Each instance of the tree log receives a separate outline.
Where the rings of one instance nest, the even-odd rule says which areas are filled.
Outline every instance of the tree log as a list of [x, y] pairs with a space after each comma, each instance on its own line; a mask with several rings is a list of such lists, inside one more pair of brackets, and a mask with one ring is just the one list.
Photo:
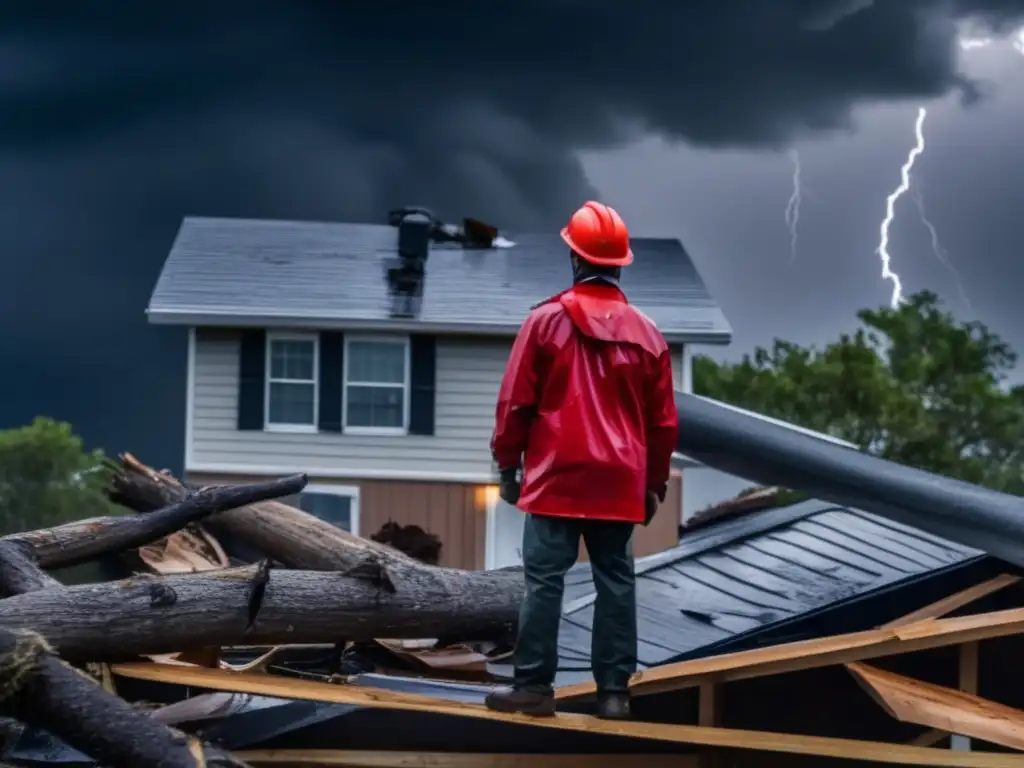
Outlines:
[[61, 583], [41, 570], [37, 564], [33, 548], [25, 542], [14, 540], [0, 540], [0, 598], [37, 591], [42, 589], [55, 588], [59, 589], [63, 587]]
[[147, 515], [136, 516], [97, 518], [75, 522], [53, 528], [14, 534], [1, 540], [26, 542], [33, 548], [39, 566], [46, 569], [76, 565], [112, 553], [136, 548], [158, 540], [212, 514], [261, 501], [301, 492], [307, 481], [306, 476], [299, 474], [279, 479], [248, 484], [215, 487], [192, 493], [183, 488], [181, 494]]
[[[284, 503], [268, 501], [237, 508], [211, 516], [203, 523], [215, 534], [233, 538], [290, 568], [326, 571], [342, 571], [361, 566], [368, 558], [378, 560], [388, 565], [394, 563], [422, 569], [426, 567], [392, 547], [353, 535], [302, 510]], [[189, 489], [169, 474], [156, 472], [129, 454], [123, 454], [122, 469], [114, 476], [110, 493], [111, 500], [137, 512], [145, 513], [179, 501], [190, 493]]]
[[393, 579], [390, 566], [374, 561], [367, 561], [346, 573], [270, 569], [267, 564], [196, 574], [163, 577], [139, 576], [122, 581], [43, 590], [0, 600], [0, 627], [35, 630], [70, 661], [120, 661], [136, 657], [215, 646], [366, 641], [379, 637], [394, 638], [441, 637], [463, 639], [507, 639], [515, 624], [524, 590], [522, 578], [509, 578], [508, 572], [469, 572], [425, 566], [403, 570]]
[[111, 768], [196, 768], [200, 766], [246, 766], [242, 762], [219, 750], [203, 746], [198, 742], [153, 720], [121, 699], [106, 692], [87, 677], [55, 657], [40, 636], [31, 632], [13, 632], [0, 627], [0, 713], [15, 717], [22, 722], [46, 729], [69, 745]]

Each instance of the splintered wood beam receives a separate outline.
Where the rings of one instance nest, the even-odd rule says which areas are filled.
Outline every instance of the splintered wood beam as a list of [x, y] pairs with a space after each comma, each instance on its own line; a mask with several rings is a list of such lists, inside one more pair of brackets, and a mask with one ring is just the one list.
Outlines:
[[523, 726], [706, 746], [819, 756], [899, 765], [948, 766], [955, 768], [1023, 768], [1024, 760], [1021, 756], [980, 752], [959, 752], [879, 742], [699, 726], [649, 723], [634, 721], [605, 721], [588, 715], [563, 713], [547, 718], [493, 712], [481, 705], [353, 685], [343, 686], [315, 681], [158, 664], [127, 664], [113, 666], [114, 673], [126, 677], [206, 689], [330, 703], [342, 703], [371, 708], [420, 712], [508, 723]]
[[[707, 682], [719, 683], [847, 663], [991, 638], [1024, 633], [1024, 607], [1007, 610], [946, 619], [927, 620], [900, 627], [882, 628], [816, 639], [783, 644], [660, 666], [637, 673], [631, 680], [631, 692], [637, 696], [695, 687]], [[563, 700], [575, 699], [596, 693], [593, 682], [560, 687], [556, 692], [556, 698]]]
[[[623, 768], [627, 755], [588, 754], [569, 755], [547, 754], [504, 754], [336, 750], [299, 749], [238, 751], [234, 755], [254, 766], [343, 766], [347, 768]], [[697, 768], [697, 757], [689, 755], [645, 755], [641, 758], [645, 768]]]
[[[1024, 711], [984, 699], [974, 694], [920, 681], [864, 664], [849, 664], [848, 668], [878, 703], [897, 720], [976, 738], [1014, 749], [1024, 750]], [[1018, 757], [1024, 766], [1024, 756]]]
[[882, 625], [883, 628], [894, 628], [908, 625], [921, 621], [940, 618], [984, 597], [1017, 583], [1021, 580], [1020, 576], [1009, 574], [1002, 574], [979, 583], [934, 602]]

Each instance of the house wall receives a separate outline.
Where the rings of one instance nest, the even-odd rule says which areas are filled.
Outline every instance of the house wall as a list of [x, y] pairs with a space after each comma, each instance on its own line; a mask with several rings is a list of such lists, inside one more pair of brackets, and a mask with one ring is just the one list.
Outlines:
[[[387, 481], [368, 479], [338, 481], [314, 476], [309, 479], [309, 485], [329, 487], [333, 485], [358, 489], [358, 534], [368, 538], [389, 521], [407, 525], [415, 524], [442, 540], [441, 565], [475, 570], [484, 568], [486, 524], [486, 506], [479, 486], [459, 483]], [[266, 478], [255, 475], [222, 475], [207, 473], [187, 473], [186, 481], [200, 486], [255, 482]]]
[[[391, 481], [363, 479], [341, 481], [312, 476], [309, 481], [310, 486], [325, 487], [335, 486], [358, 489], [358, 534], [369, 538], [390, 520], [405, 525], [417, 525], [442, 540], [441, 565], [474, 570], [485, 568], [487, 517], [487, 507], [484, 486], [471, 484], [419, 481]], [[662, 551], [678, 544], [678, 526], [677, 515], [680, 504], [681, 478], [677, 473], [671, 480], [666, 500], [650, 527], [637, 526], [633, 543], [634, 556], [638, 557]], [[188, 473], [185, 481], [199, 486], [255, 482], [265, 478], [257, 475], [225, 475], [206, 473]], [[580, 559], [587, 560], [585, 547], [581, 544]]]
[[[240, 339], [237, 330], [197, 329], [192, 367], [193, 387], [187, 441], [186, 470], [196, 472], [268, 474], [301, 471], [324, 477], [486, 482], [493, 476], [489, 444], [493, 426], [495, 402], [512, 341], [446, 337], [439, 337], [436, 347], [435, 435], [380, 436], [244, 431], [237, 430]], [[677, 387], [682, 385], [682, 346], [673, 348], [673, 363]]]

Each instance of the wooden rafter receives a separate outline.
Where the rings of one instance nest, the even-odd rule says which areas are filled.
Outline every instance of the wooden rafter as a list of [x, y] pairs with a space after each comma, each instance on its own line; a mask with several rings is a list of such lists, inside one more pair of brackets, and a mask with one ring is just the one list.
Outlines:
[[[847, 663], [1014, 634], [1024, 633], [1024, 607], [1001, 611], [946, 619], [930, 619], [903, 626], [881, 628], [805, 641], [796, 642], [665, 665], [637, 673], [631, 682], [631, 690], [636, 696], [694, 687], [706, 682], [724, 682]], [[555, 693], [560, 700], [573, 699], [595, 693], [593, 682], [560, 687]]]
[[990, 701], [974, 694], [920, 681], [868, 665], [859, 663], [846, 666], [879, 704], [897, 720], [964, 735], [1019, 750], [1024, 749], [1024, 711]]
[[840, 758], [898, 765], [945, 766], [956, 768], [1024, 768], [1024, 758], [1014, 755], [974, 752], [959, 752], [899, 744], [688, 725], [605, 721], [586, 715], [560, 713], [554, 717], [538, 718], [494, 712], [478, 705], [361, 686], [343, 685], [203, 668], [150, 664], [128, 664], [114, 666], [113, 673], [126, 677], [208, 689], [331, 703], [343, 703], [382, 709], [414, 711], [510, 723], [519, 725], [713, 747], [722, 747]]
[[1017, 583], [1021, 580], [1020, 576], [1009, 574], [1001, 574], [995, 577], [971, 586], [882, 625], [882, 627], [891, 628], [909, 625], [924, 620], [941, 618], [969, 604], [1009, 586]]

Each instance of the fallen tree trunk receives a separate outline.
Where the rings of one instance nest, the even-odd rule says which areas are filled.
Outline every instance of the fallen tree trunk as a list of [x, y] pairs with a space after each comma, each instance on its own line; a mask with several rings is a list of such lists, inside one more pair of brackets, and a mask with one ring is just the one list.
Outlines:
[[[212, 515], [204, 523], [214, 534], [232, 538], [290, 568], [326, 571], [345, 570], [360, 566], [369, 558], [391, 565], [427, 568], [394, 548], [349, 533], [293, 506], [279, 502], [268, 501], [252, 504]], [[122, 469], [114, 475], [110, 496], [112, 500], [137, 512], [145, 513], [182, 500], [191, 492], [171, 475], [154, 471], [129, 454], [123, 454]]]
[[470, 572], [421, 566], [416, 570], [406, 569], [394, 581], [387, 566], [367, 560], [347, 573], [269, 569], [266, 565], [160, 578], [147, 575], [121, 581], [44, 590], [0, 600], [0, 626], [16, 629], [31, 629], [41, 634], [65, 658], [72, 661], [119, 661], [131, 658], [215, 646], [366, 641], [381, 637], [396, 638], [508, 639], [515, 624], [524, 590], [522, 578], [510, 578], [507, 572]]
[[98, 518], [74, 522], [53, 528], [14, 534], [0, 540], [24, 542], [32, 547], [39, 566], [45, 569], [71, 566], [92, 560], [107, 554], [136, 548], [156, 541], [210, 515], [229, 509], [300, 492], [307, 482], [306, 476], [300, 474], [279, 479], [247, 484], [215, 487], [192, 493], [182, 488], [182, 493], [148, 515]]
[[121, 699], [106, 692], [86, 676], [55, 657], [41, 637], [33, 632], [14, 632], [0, 627], [0, 712], [27, 724], [43, 728], [108, 768], [196, 768], [200, 766], [245, 767], [245, 763], [219, 750], [208, 747], [150, 718]]
[[63, 587], [61, 583], [41, 570], [37, 564], [32, 546], [22, 541], [13, 540], [0, 540], [0, 598], [52, 588], [59, 589]]

